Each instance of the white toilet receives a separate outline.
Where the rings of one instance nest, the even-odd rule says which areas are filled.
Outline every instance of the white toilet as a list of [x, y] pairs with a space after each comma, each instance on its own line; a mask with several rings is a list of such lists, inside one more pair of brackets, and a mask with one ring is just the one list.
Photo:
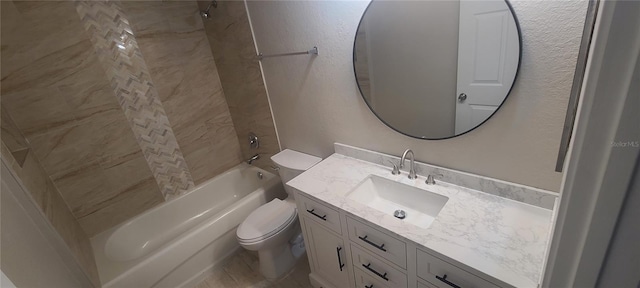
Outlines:
[[[274, 280], [282, 276], [292, 268], [302, 253], [292, 253], [292, 241], [300, 235], [301, 231], [298, 219], [294, 197], [290, 188], [285, 185], [285, 189], [288, 196], [285, 200], [275, 199], [252, 212], [237, 228], [237, 240], [242, 247], [248, 250], [258, 252], [261, 272], [267, 279]], [[322, 160], [321, 158], [291, 150], [286, 149], [271, 157], [272, 161], [279, 167], [279, 172], [283, 185]]]

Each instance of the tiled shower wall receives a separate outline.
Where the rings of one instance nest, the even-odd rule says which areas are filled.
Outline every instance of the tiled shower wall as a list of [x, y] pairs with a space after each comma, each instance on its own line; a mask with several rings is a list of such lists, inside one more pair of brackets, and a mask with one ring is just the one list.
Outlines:
[[98, 232], [162, 202], [163, 198], [96, 54], [93, 46], [84, 29], [73, 2], [52, 2], [2, 1], [2, 74], [1, 103], [31, 146], [31, 153], [41, 164], [84, 229], [90, 234]]
[[30, 152], [42, 165], [44, 170], [88, 235], [99, 233], [203, 182], [242, 161], [241, 149], [203, 25], [195, 2], [139, 1], [86, 3], [66, 1], [46, 2], [2, 1], [2, 105], [30, 145]]
[[[244, 158], [248, 158], [257, 153], [262, 157], [253, 164], [269, 171], [272, 164], [270, 157], [280, 150], [268, 99], [256, 53], [255, 46], [244, 1], [218, 1], [217, 8], [211, 8], [211, 17], [203, 21], [213, 55], [220, 73], [220, 77], [238, 137]], [[254, 133], [260, 138], [260, 148], [251, 150], [247, 144], [249, 131]], [[199, 1], [198, 3], [201, 9], [205, 9], [210, 2], [206, 1]]]
[[[2, 140], [0, 152], [2, 159], [13, 172], [16, 177], [22, 182], [27, 191], [48, 220], [64, 241], [74, 257], [95, 287], [100, 287], [100, 282], [92, 248], [89, 239], [65, 202], [60, 193], [46, 173], [38, 160], [34, 157], [28, 144], [3, 107], [1, 112], [1, 134]], [[2, 225], [8, 220], [3, 218]]]
[[178, 145], [175, 135], [151, 77], [148, 69], [130, 25], [128, 16], [119, 2], [115, 1], [75, 1], [76, 8], [108, 79], [139, 146], [165, 199], [182, 194], [194, 187], [194, 183], [189, 170], [186, 165], [184, 157]]
[[223, 89], [218, 73], [218, 69], [212, 55], [196, 1], [123, 1], [122, 6], [128, 17], [157, 90], [196, 186], [242, 161], [240, 148]]

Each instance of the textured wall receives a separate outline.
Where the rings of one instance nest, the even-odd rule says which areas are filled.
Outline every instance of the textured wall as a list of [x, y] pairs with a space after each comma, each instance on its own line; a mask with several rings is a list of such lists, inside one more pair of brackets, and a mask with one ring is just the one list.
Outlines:
[[315, 58], [304, 56], [280, 58], [262, 64], [280, 140], [283, 148], [289, 148], [324, 157], [333, 152], [332, 142], [338, 142], [397, 155], [407, 148], [412, 148], [419, 160], [441, 166], [555, 191], [559, 191], [561, 174], [554, 171], [572, 80], [587, 3], [582, 1], [512, 1], [521, 25], [523, 36], [523, 56], [521, 70], [512, 92], [498, 112], [486, 123], [472, 132], [449, 140], [428, 141], [409, 138], [399, 134], [384, 125], [370, 112], [359, 93], [354, 78], [351, 59], [355, 30], [368, 1], [249, 1], [247, 6], [259, 51], [295, 51], [308, 49], [317, 44], [321, 54]]
[[[214, 57], [227, 101], [240, 144], [243, 157], [247, 159], [255, 154], [260, 152], [261, 158], [253, 164], [267, 170], [271, 164], [270, 157], [280, 151], [272, 116], [258, 61], [244, 2], [240, 1], [219, 1], [217, 8], [211, 10], [211, 18], [204, 21], [205, 28]], [[248, 132], [254, 132], [260, 139], [260, 149], [250, 149], [248, 143]], [[205, 9], [210, 2], [199, 2], [201, 9]]]

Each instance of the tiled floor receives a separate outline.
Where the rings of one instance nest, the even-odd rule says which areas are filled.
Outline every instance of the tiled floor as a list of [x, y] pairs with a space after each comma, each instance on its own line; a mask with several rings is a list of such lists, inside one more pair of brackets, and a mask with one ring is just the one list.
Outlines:
[[259, 273], [259, 262], [256, 254], [243, 250], [231, 257], [224, 265], [220, 267], [210, 276], [195, 287], [198, 288], [241, 288], [250, 287], [299, 288], [297, 287], [311, 288], [308, 276], [310, 272], [308, 261], [305, 256], [298, 260], [298, 264], [290, 274], [283, 278], [277, 281], [268, 281]]

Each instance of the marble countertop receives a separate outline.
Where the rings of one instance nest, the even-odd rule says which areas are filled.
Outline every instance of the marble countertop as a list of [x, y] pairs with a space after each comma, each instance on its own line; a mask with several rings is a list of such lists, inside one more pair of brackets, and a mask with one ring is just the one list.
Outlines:
[[[391, 175], [390, 168], [338, 154], [334, 154], [286, 184], [302, 193], [339, 208], [355, 216], [380, 226], [403, 239], [413, 242], [420, 248], [433, 251], [516, 287], [536, 287], [541, 273], [552, 220], [552, 211], [546, 209], [471, 189], [440, 181], [435, 185], [426, 185], [424, 175], [411, 181], [404, 170], [401, 175]], [[449, 197], [447, 202], [429, 228], [421, 228], [347, 198], [347, 194], [369, 175], [376, 175], [407, 184]]]

